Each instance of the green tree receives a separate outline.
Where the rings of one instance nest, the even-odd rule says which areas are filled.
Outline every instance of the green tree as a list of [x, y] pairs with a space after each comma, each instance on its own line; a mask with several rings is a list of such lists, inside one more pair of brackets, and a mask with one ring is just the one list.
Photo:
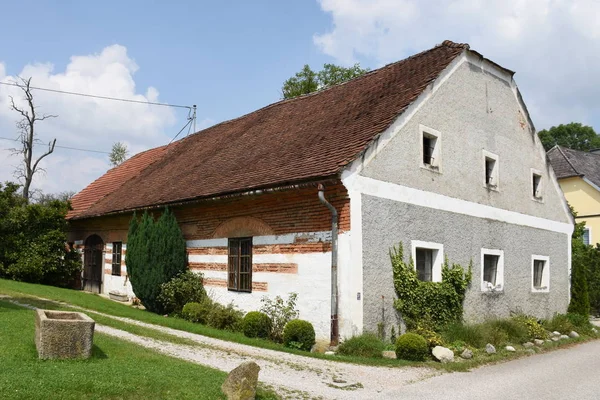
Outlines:
[[308, 65], [304, 65], [303, 69], [292, 77], [285, 81], [282, 87], [283, 98], [288, 99], [320, 90], [334, 85], [339, 84], [360, 76], [368, 72], [368, 69], [362, 69], [358, 63], [351, 67], [347, 68], [331, 64], [324, 64], [323, 69], [318, 72], [313, 71]]
[[[588, 287], [589, 250], [591, 246], [588, 246], [583, 243], [583, 235], [585, 222], [575, 224], [571, 245], [572, 249], [571, 280], [571, 300], [567, 311], [585, 316], [588, 316], [590, 312], [590, 301]], [[578, 216], [576, 212], [570, 205], [571, 211], [574, 217]]]
[[67, 221], [65, 217], [70, 207], [69, 202], [57, 200], [50, 201], [45, 204], [27, 204], [26, 200], [17, 193], [19, 186], [8, 182], [3, 188], [0, 184], [0, 276], [16, 280], [66, 287], [72, 286], [76, 276], [81, 272], [81, 262], [79, 254], [72, 248], [67, 247], [66, 242]]
[[165, 208], [161, 216], [155, 221], [151, 215], [145, 212], [138, 224], [135, 213], [130, 224], [127, 241], [127, 268], [130, 281], [134, 292], [148, 310], [159, 313], [164, 313], [164, 307], [158, 299], [161, 289], [161, 285], [168, 282], [174, 277], [187, 270], [187, 261], [186, 244], [175, 217], [169, 209]]
[[119, 165], [127, 159], [129, 154], [126, 144], [121, 142], [117, 142], [113, 144], [111, 152], [109, 158], [111, 165], [115, 167]]
[[554, 126], [547, 130], [543, 130], [538, 133], [540, 139], [546, 151], [557, 145], [577, 150], [586, 151], [597, 148], [600, 148], [600, 137], [591, 126], [585, 126], [580, 123], [571, 122], [571, 123]]

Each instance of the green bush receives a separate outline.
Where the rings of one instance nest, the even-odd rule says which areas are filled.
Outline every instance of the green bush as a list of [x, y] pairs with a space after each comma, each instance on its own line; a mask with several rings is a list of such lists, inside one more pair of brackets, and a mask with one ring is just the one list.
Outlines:
[[[590, 297], [588, 283], [589, 265], [592, 261], [591, 257], [593, 253], [590, 252], [591, 246], [586, 246], [583, 242], [583, 235], [585, 222], [575, 223], [575, 228], [572, 236], [571, 243], [572, 262], [571, 263], [571, 299], [568, 308], [568, 312], [582, 315], [588, 317], [591, 311], [590, 304]], [[578, 214], [570, 207], [574, 218]]]
[[203, 286], [203, 275], [188, 270], [175, 277], [168, 282], [161, 285], [161, 290], [157, 300], [163, 305], [164, 312], [171, 313], [180, 314], [185, 304], [194, 302], [199, 303], [203, 301], [206, 297], [206, 292]]
[[[576, 328], [565, 314], [555, 313], [552, 319], [543, 321], [542, 326], [547, 330], [552, 332], [556, 331], [560, 332], [564, 334], [568, 334]], [[579, 315], [577, 314], [571, 314], [574, 315]]]
[[590, 322], [588, 316], [583, 316], [579, 314], [567, 313], [566, 315], [568, 319], [578, 331], [578, 333], [591, 334], [594, 327]]
[[528, 335], [528, 340], [539, 339], [547, 339], [547, 332], [545, 328], [538, 322], [537, 318], [523, 314], [517, 314], [510, 317], [514, 320], [525, 325], [527, 327]]
[[442, 282], [426, 282], [419, 280], [411, 258], [409, 264], [404, 260], [402, 243], [397, 247], [393, 247], [390, 251], [395, 291], [398, 297], [393, 306], [400, 312], [405, 323], [409, 330], [415, 329], [419, 323], [424, 323], [435, 330], [439, 330], [449, 323], [461, 321], [463, 313], [463, 303], [466, 291], [472, 280], [472, 268], [471, 263], [466, 271], [463, 267], [457, 264], [449, 265], [448, 260], [444, 261], [442, 268]]
[[257, 311], [252, 311], [245, 315], [242, 321], [242, 330], [245, 336], [252, 338], [258, 337], [261, 338], [268, 338], [272, 331], [272, 322], [268, 315], [264, 313]]
[[483, 348], [487, 343], [487, 339], [481, 325], [457, 323], [448, 324], [442, 332], [443, 337], [447, 343], [462, 342], [475, 348]]
[[492, 320], [486, 323], [485, 325], [490, 333], [497, 332], [503, 332], [504, 335], [497, 333], [495, 337], [496, 341], [495, 343], [492, 338], [488, 339], [489, 343], [496, 345], [504, 344], [504, 342], [509, 342], [515, 344], [520, 344], [529, 341], [529, 332], [527, 326], [519, 321], [512, 319], [504, 319]]
[[286, 347], [295, 347], [309, 352], [315, 343], [315, 332], [313, 326], [310, 322], [303, 320], [296, 319], [288, 322], [285, 326], [283, 333], [283, 342]]
[[413, 333], [405, 333], [398, 338], [396, 342], [396, 354], [398, 359], [414, 361], [424, 361], [429, 353], [429, 348], [426, 340], [420, 335]]
[[293, 292], [289, 294], [287, 301], [284, 301], [282, 297], [278, 295], [273, 299], [267, 296], [262, 296], [261, 301], [262, 305], [260, 311], [266, 314], [272, 320], [272, 330], [270, 336], [271, 339], [277, 342], [282, 342], [284, 328], [288, 322], [298, 317], [298, 310], [296, 309], [297, 293]]
[[228, 306], [224, 306], [218, 303], [213, 303], [213, 306], [208, 316], [208, 325], [217, 329], [233, 331], [241, 331], [241, 323], [243, 316], [243, 312], [239, 310], [231, 302]]
[[417, 327], [409, 332], [415, 333], [425, 338], [428, 344], [428, 347], [431, 349], [437, 346], [444, 346], [444, 341], [441, 335], [432, 330], [425, 327], [421, 325], [417, 325]]
[[130, 223], [127, 239], [127, 270], [133, 290], [144, 306], [150, 311], [163, 314], [166, 310], [158, 298], [161, 291], [161, 285], [187, 270], [187, 256], [186, 243], [174, 215], [167, 207], [157, 221], [145, 211], [139, 224], [135, 212]]
[[385, 349], [386, 345], [376, 334], [368, 332], [358, 336], [354, 336], [342, 342], [338, 348], [338, 353], [344, 355], [373, 358], [382, 358], [382, 353]]
[[208, 317], [211, 312], [214, 305], [210, 298], [206, 297], [200, 302], [192, 302], [185, 304], [182, 310], [181, 315], [183, 318], [189, 321], [204, 324], [208, 324]]

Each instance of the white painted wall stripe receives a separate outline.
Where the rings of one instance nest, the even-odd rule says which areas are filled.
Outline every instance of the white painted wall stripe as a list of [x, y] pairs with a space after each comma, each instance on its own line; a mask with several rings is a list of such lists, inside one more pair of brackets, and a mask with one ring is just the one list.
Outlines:
[[373, 196], [420, 206], [481, 218], [485, 218], [507, 223], [567, 234], [571, 234], [573, 230], [573, 225], [506, 210], [430, 192], [412, 188], [361, 176], [354, 177], [353, 189], [358, 190], [362, 193]]
[[[331, 256], [331, 252], [320, 252], [316, 253], [301, 253], [293, 254], [295, 253], [285, 254], [252, 254], [252, 264], [285, 263], [298, 263], [302, 260], [305, 260], [307, 255], [309, 257], [314, 254], [322, 255], [322, 254]], [[198, 255], [190, 254], [188, 257], [188, 261], [194, 263], [221, 263], [226, 264], [228, 261], [228, 255]]]
[[[253, 237], [253, 245], [267, 245], [290, 244], [294, 244], [299, 240], [305, 243], [331, 242], [331, 231], [317, 231], [315, 232], [306, 232], [278, 235], [271, 235], [257, 236]], [[219, 238], [217, 239], [187, 240], [186, 244], [188, 248], [224, 247], [227, 247], [228, 243], [228, 238]]]

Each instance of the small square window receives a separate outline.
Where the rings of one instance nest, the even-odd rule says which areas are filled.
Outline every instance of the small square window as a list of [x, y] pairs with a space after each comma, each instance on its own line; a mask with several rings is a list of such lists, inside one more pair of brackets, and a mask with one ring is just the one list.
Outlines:
[[534, 200], [542, 200], [543, 194], [542, 176], [540, 172], [536, 170], [532, 169], [531, 171], [532, 181], [531, 179], [532, 187], [532, 196]]
[[437, 282], [441, 282], [441, 271], [443, 260], [443, 244], [419, 241], [412, 241], [412, 257], [417, 275], [418, 279], [422, 281]]
[[487, 292], [502, 291], [504, 284], [503, 280], [504, 264], [504, 254], [502, 250], [490, 249], [482, 249], [481, 254], [481, 290]]
[[549, 292], [549, 269], [550, 267], [549, 262], [549, 258], [546, 256], [532, 255], [532, 291], [537, 292]]
[[483, 150], [484, 172], [484, 187], [494, 190], [498, 190], [499, 180], [499, 175], [498, 171], [499, 169], [499, 165], [498, 156]]
[[435, 130], [421, 125], [419, 127], [419, 132], [421, 144], [421, 157], [422, 167], [433, 171], [440, 172], [441, 162], [441, 133]]

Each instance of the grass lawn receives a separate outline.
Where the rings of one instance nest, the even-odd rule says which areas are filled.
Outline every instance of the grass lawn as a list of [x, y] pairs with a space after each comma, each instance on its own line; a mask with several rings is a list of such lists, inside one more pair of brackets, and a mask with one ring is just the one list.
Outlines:
[[34, 342], [34, 311], [0, 300], [0, 398], [5, 399], [219, 399], [224, 398], [219, 388], [227, 375], [223, 372], [161, 355], [155, 352], [133, 344], [96, 333], [94, 339], [93, 355], [89, 360], [67, 361], [38, 360]]

